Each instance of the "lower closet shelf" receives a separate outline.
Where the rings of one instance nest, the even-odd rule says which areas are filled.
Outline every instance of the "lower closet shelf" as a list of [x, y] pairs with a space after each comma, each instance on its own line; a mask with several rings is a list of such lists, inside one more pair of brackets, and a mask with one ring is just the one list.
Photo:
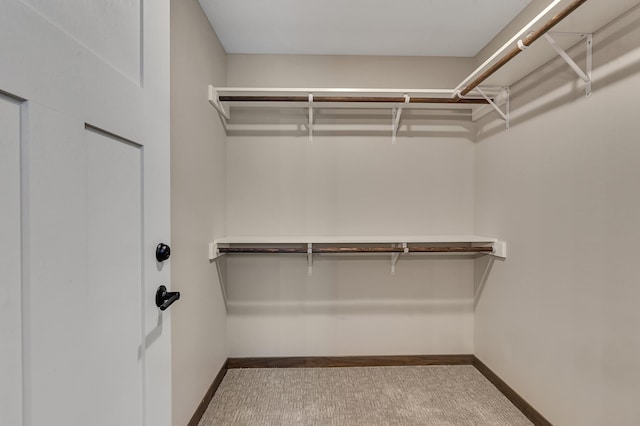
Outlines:
[[209, 249], [209, 259], [213, 260], [225, 254], [306, 254], [311, 276], [314, 254], [380, 254], [387, 253], [391, 254], [391, 272], [394, 273], [397, 261], [402, 254], [419, 253], [425, 254], [434, 253], [443, 253], [477, 255], [488, 255], [504, 259], [506, 255], [506, 243], [495, 238], [475, 235], [434, 235], [430, 236], [341, 236], [313, 237], [309, 236], [285, 237], [251, 237], [245, 236], [220, 238], [211, 243]]

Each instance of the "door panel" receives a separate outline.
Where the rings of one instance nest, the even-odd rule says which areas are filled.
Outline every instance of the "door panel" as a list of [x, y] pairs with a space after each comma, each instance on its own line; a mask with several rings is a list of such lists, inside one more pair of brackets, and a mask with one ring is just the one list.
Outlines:
[[145, 353], [143, 349], [143, 298], [144, 290], [142, 268], [142, 177], [141, 173], [142, 159], [141, 146], [87, 128], [85, 133], [87, 146], [87, 177], [88, 235], [87, 247], [88, 259], [88, 277], [87, 281], [89, 334], [85, 339], [88, 359], [92, 360], [89, 371], [90, 382], [101, 384], [93, 387], [91, 410], [95, 425], [131, 425], [142, 424], [143, 410], [143, 365]]
[[0, 94], [0, 201], [0, 282], [0, 334], [2, 340], [0, 346], [0, 376], [3, 383], [0, 387], [0, 425], [22, 425], [22, 360], [21, 257], [21, 201], [20, 154], [21, 144], [20, 121], [21, 114], [19, 102]]
[[[0, 425], [46, 426], [170, 426], [171, 414], [170, 311], [162, 313], [154, 305], [155, 290], [161, 283], [170, 288], [169, 266], [156, 264], [153, 251], [159, 242], [169, 242], [169, 0], [155, 0], [142, 6], [142, 0], [97, 3], [29, 0], [1, 0], [0, 11], [0, 93], [11, 93], [23, 100], [21, 104], [0, 97], [0, 130], [2, 137], [0, 178], [2, 223], [0, 229], [13, 244], [2, 244], [1, 255], [12, 268], [11, 291], [7, 291], [0, 330], [12, 329], [14, 341], [0, 349], [0, 398], [14, 409], [9, 423], [0, 417]], [[22, 412], [25, 419], [13, 421]]]
[[57, 0], [24, 0], [24, 2], [56, 26], [60, 28], [81, 45], [85, 46], [106, 62], [136, 83], [140, 83], [141, 49], [141, 0], [113, 1], [104, 2]]
[[29, 131], [28, 150], [28, 210], [25, 218], [29, 228], [29, 234], [25, 242], [29, 255], [27, 267], [29, 271], [28, 296], [24, 301], [26, 309], [29, 313], [29, 327], [26, 334], [30, 349], [26, 355], [30, 368], [31, 380], [26, 383], [28, 411], [27, 425], [43, 425], [55, 418], [61, 424], [80, 425], [90, 414], [91, 392], [95, 386], [89, 379], [91, 360], [87, 357], [89, 344], [86, 337], [91, 333], [88, 272], [88, 233], [87, 178], [85, 130], [82, 122], [53, 110], [29, 101], [27, 118]]
[[[161, 92], [168, 89], [168, 60], [166, 67], [153, 56], [168, 57], [168, 40], [164, 40], [164, 32], [168, 33], [168, 16], [163, 18], [163, 5], [168, 4], [167, 0], [155, 0], [145, 7], [144, 20], [155, 20], [157, 28], [151, 25], [141, 25], [146, 36], [144, 45], [148, 48], [143, 53], [143, 61], [150, 67], [145, 76], [145, 88], [127, 77], [113, 65], [73, 38], [70, 33], [19, 0], [1, 0], [0, 5], [0, 78], [0, 91], [4, 91], [78, 117], [91, 124], [145, 144], [148, 119], [158, 119], [158, 112], [168, 107], [168, 94]], [[147, 120], [141, 120], [146, 98], [155, 96], [155, 102], [149, 107]], [[81, 20], [81, 17], [68, 17], [67, 20]], [[68, 13], [73, 12], [74, 8], [62, 8]], [[160, 18], [146, 17], [160, 14]], [[150, 34], [151, 30], [160, 34]], [[97, 2], [81, 2], [93, 4]]]

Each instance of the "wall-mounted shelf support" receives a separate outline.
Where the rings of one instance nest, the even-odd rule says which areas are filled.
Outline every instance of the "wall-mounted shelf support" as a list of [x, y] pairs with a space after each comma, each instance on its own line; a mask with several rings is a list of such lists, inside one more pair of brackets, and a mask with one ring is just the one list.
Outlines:
[[308, 272], [308, 276], [312, 276], [313, 274], [313, 244], [308, 242], [307, 247], [307, 254]]
[[230, 121], [230, 115], [225, 109], [222, 103], [220, 102], [218, 93], [215, 87], [209, 84], [208, 91], [208, 99], [210, 104], [217, 110], [221, 117], [223, 117], [226, 121]]
[[218, 250], [218, 243], [215, 241], [209, 243], [208, 252], [208, 257], [210, 261], [214, 261], [216, 258], [220, 256], [220, 254]]
[[[403, 104], [393, 108], [392, 113], [392, 143], [395, 144], [397, 140], [397, 133], [399, 129], [401, 117], [403, 109]], [[403, 94], [405, 100], [404, 104], [410, 104], [410, 96], [406, 94]]]
[[506, 87], [503, 89], [505, 94], [505, 112], [503, 112], [496, 102], [487, 95], [480, 87], [476, 87], [476, 89], [487, 101], [492, 108], [502, 117], [505, 122], [507, 131], [510, 127], [510, 88]]
[[314, 118], [313, 99], [313, 94], [310, 93], [308, 96], [309, 105], [309, 109], [308, 113], [309, 117], [308, 129], [309, 135], [309, 144], [313, 143], [313, 122]]
[[548, 33], [544, 34], [544, 36], [547, 41], [554, 50], [586, 84], [585, 91], [586, 97], [590, 97], [592, 93], [592, 58], [593, 38], [593, 34], [578, 34], [581, 36], [587, 36], [586, 49], [586, 72], [582, 70], [568, 54], [568, 53], [559, 46], [554, 38]]
[[[401, 243], [403, 244], [398, 244], [397, 247], [401, 247], [403, 251], [401, 252], [393, 252], [391, 255], [391, 274], [395, 276], [396, 269], [396, 265], [399, 259], [400, 255], [404, 253], [405, 254], [409, 253], [408, 243]], [[396, 247], [396, 245], [392, 244], [392, 247]]]

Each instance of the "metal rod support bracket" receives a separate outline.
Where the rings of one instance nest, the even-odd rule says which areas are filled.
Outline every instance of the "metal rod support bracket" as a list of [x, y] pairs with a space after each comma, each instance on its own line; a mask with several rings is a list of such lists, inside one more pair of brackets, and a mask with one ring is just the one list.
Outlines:
[[522, 51], [526, 50], [528, 48], [524, 43], [522, 39], [521, 39], [517, 41], [517, 47]]
[[507, 255], [507, 243], [504, 241], [495, 241], [493, 244], [493, 249], [491, 253], [489, 253], [490, 256], [496, 258], [502, 259], [506, 259]]
[[544, 34], [544, 36], [547, 41], [556, 52], [582, 80], [586, 83], [585, 90], [586, 97], [590, 97], [592, 93], [592, 58], [593, 36], [592, 34], [587, 34], [579, 33], [576, 35], [586, 36], [587, 40], [586, 65], [586, 72], [582, 70], [578, 64], [570, 57], [566, 51], [559, 46], [554, 38], [548, 33]]
[[308, 276], [312, 276], [313, 272], [313, 247], [312, 243], [308, 243], [307, 246], [307, 251], [308, 271]]

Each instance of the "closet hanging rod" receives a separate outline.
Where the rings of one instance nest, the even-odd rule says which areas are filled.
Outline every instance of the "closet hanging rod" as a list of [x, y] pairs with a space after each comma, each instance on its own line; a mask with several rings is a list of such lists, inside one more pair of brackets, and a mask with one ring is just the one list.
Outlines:
[[[340, 96], [313, 96], [313, 103], [405, 103], [406, 97], [362, 97]], [[220, 95], [218, 101], [245, 102], [309, 102], [309, 96], [258, 96], [236, 95]], [[468, 98], [462, 99], [430, 97], [417, 97], [419, 98], [410, 97], [408, 103], [421, 104], [451, 104], [455, 103], [468, 104], [488, 104], [487, 100], [483, 98]]]
[[455, 96], [455, 94], [460, 92], [469, 82], [475, 79], [477, 75], [483, 71], [490, 64], [505, 51], [516, 43], [519, 38], [536, 25], [540, 21], [556, 6], [564, 0], [554, 0], [534, 18], [526, 25], [521, 28], [516, 34], [498, 49], [480, 65], [468, 76], [458, 84], [452, 92], [451, 96]]
[[[470, 247], [450, 246], [448, 247], [407, 247], [406, 249], [402, 247], [314, 247], [311, 249], [314, 254], [366, 253], [401, 253], [405, 252], [426, 253], [488, 253], [493, 251], [493, 247]], [[246, 247], [218, 247], [219, 254], [309, 254], [308, 248], [268, 248]]]
[[[523, 40], [518, 40], [517, 46], [512, 48], [508, 53], [487, 69], [470, 83], [469, 83], [461, 90], [455, 92], [453, 100], [463, 100], [463, 97], [477, 87], [528, 47], [534, 42], [545, 34], [588, 0], [574, 0], [574, 1], [544, 24], [542, 27], [526, 36]], [[480, 69], [487, 65], [486, 61]], [[477, 69], [471, 76], [478, 72]], [[509, 43], [514, 42], [513, 38]], [[469, 77], [463, 81], [469, 80]]]

